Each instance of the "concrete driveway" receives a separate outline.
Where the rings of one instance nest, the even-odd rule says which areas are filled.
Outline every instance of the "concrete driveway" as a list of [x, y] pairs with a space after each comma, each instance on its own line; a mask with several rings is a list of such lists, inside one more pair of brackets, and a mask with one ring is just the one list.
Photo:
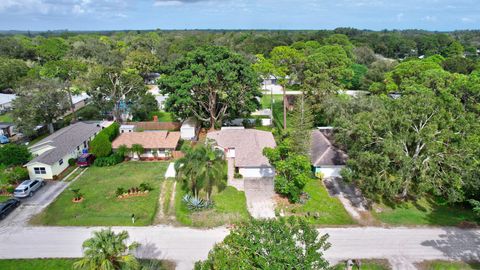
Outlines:
[[246, 197], [247, 207], [252, 217], [257, 218], [274, 218], [275, 216], [274, 188], [274, 182], [273, 178], [244, 178], [244, 188]]
[[10, 229], [17, 227], [19, 228], [27, 225], [29, 219], [33, 216], [39, 213], [52, 202], [53, 202], [58, 195], [68, 186], [68, 183], [62, 182], [58, 182], [48, 181], [45, 186], [35, 192], [34, 196], [22, 199], [21, 199], [21, 205], [7, 216], [4, 220], [0, 221], [0, 232], [3, 232], [9, 228]]

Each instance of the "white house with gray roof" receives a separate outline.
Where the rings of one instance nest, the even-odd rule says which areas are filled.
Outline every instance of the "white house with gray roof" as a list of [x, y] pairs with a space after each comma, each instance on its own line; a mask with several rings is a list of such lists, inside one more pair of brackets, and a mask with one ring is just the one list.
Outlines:
[[68, 160], [72, 158], [77, 158], [84, 150], [88, 148], [89, 143], [101, 129], [99, 123], [78, 122], [57, 131], [29, 148], [30, 151], [34, 157], [32, 160], [25, 165], [27, 168], [31, 179], [38, 178], [49, 179], [53, 179], [65, 170], [68, 166]]
[[0, 93], [0, 112], [4, 112], [10, 110], [12, 107], [12, 102], [16, 97], [16, 95], [12, 94], [6, 94]]
[[271, 148], [275, 148], [276, 144], [273, 136], [271, 132], [252, 129], [234, 128], [222, 128], [222, 130], [210, 132], [207, 135], [207, 140], [213, 141], [215, 146], [224, 151], [227, 159], [233, 159], [235, 172], [240, 174], [245, 178], [251, 178], [274, 177], [275, 171], [273, 167], [268, 160], [263, 154], [263, 149], [267, 147]]

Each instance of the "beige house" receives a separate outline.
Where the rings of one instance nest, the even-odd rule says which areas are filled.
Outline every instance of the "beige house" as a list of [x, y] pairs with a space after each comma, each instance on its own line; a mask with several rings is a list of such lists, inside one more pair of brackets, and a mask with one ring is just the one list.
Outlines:
[[234, 128], [224, 128], [219, 131], [209, 132], [207, 135], [207, 140], [213, 141], [215, 147], [224, 151], [225, 155], [227, 159], [233, 159], [235, 172], [240, 174], [246, 178], [251, 178], [274, 177], [275, 171], [273, 167], [268, 160], [263, 154], [263, 149], [267, 147], [272, 148], [276, 148], [276, 143], [271, 132], [252, 129]]
[[145, 150], [145, 152], [139, 156], [135, 153], [130, 153], [130, 157], [135, 159], [142, 158], [167, 158], [171, 157], [172, 152], [175, 150], [180, 139], [180, 132], [158, 131], [147, 131], [143, 132], [131, 132], [121, 133], [112, 143], [112, 148], [117, 151], [120, 146], [124, 145], [130, 148], [135, 144], [141, 144]]
[[65, 170], [68, 166], [68, 160], [72, 158], [77, 158], [86, 149], [88, 149], [89, 143], [101, 129], [98, 123], [77, 122], [77, 123], [71, 125], [57, 131], [29, 148], [34, 158], [24, 166], [27, 167], [31, 179], [38, 178], [49, 179], [53, 179]]

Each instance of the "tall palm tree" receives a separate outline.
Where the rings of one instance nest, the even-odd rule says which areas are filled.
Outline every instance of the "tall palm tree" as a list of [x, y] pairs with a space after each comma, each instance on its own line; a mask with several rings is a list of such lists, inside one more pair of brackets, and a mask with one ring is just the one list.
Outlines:
[[83, 247], [84, 257], [80, 260], [74, 263], [74, 269], [79, 270], [136, 270], [140, 269], [140, 264], [132, 253], [135, 249], [139, 247], [139, 243], [134, 242], [128, 246], [126, 242], [129, 237], [128, 232], [124, 231], [117, 234], [109, 228], [93, 233], [93, 237], [85, 241], [82, 246]]
[[200, 145], [193, 148], [189, 147], [186, 147], [182, 149], [185, 155], [175, 163], [175, 167], [177, 174], [177, 179], [183, 182], [184, 186], [193, 193], [193, 197], [198, 197], [201, 190], [205, 190], [207, 194], [207, 198], [209, 200], [214, 187], [216, 187], [221, 191], [226, 185], [226, 167], [222, 152], [218, 150], [214, 150], [210, 145]]

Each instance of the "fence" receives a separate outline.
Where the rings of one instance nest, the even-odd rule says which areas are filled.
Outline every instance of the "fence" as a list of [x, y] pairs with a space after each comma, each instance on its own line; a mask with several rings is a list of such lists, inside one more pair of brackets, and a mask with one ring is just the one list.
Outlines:
[[134, 125], [137, 131], [138, 130], [142, 130], [146, 131], [151, 130], [163, 130], [176, 131], [180, 130], [181, 124], [180, 122], [156, 122], [150, 121], [152, 122], [128, 122], [125, 124], [130, 125]]

